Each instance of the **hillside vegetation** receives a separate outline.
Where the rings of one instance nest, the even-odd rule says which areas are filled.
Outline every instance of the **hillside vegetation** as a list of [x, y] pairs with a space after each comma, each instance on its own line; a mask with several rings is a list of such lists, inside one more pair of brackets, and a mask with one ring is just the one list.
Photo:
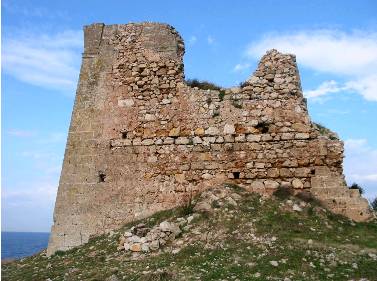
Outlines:
[[[2, 266], [2, 280], [172, 280], [359, 280], [377, 280], [377, 222], [356, 223], [340, 216], [334, 215], [310, 199], [304, 201], [281, 190], [273, 198], [264, 198], [256, 194], [249, 193], [237, 186], [226, 184], [206, 191], [196, 197], [191, 204], [183, 207], [161, 212], [143, 220], [135, 222], [111, 233], [93, 238], [86, 244], [66, 252], [58, 252], [49, 258], [43, 253], [11, 263]], [[140, 236], [146, 236], [145, 232], [161, 227], [168, 223], [179, 227], [178, 231], [162, 240], [157, 250], [143, 249], [125, 250], [123, 244], [126, 238], [142, 228]]]

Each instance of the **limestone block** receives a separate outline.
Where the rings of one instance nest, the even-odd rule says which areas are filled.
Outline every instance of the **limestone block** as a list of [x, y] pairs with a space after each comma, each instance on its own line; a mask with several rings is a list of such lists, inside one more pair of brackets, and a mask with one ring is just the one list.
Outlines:
[[174, 142], [174, 138], [168, 137], [166, 137], [163, 141], [164, 144], [173, 144]]
[[208, 180], [214, 177], [212, 176], [214, 175], [208, 174], [210, 173], [206, 173], [201, 176], [201, 177], [206, 180]]
[[149, 146], [150, 145], [154, 144], [154, 140], [152, 139], [145, 139], [140, 143], [143, 145]]
[[198, 136], [195, 136], [193, 139], [193, 144], [197, 145], [195, 144], [201, 144], [202, 143], [202, 139]]
[[218, 143], [224, 143], [224, 138], [221, 136], [220, 136], [216, 138], [215, 142]]
[[309, 133], [297, 133], [296, 135], [295, 133], [295, 138], [298, 139], [309, 139], [310, 136]]
[[255, 83], [259, 82], [259, 77], [253, 76], [252, 76], [246, 81], [251, 84], [255, 84]]
[[302, 189], [304, 186], [301, 180], [297, 179], [293, 179], [295, 180], [292, 180], [292, 184], [293, 188], [298, 189]]
[[245, 142], [246, 140], [246, 136], [243, 134], [239, 135], [237, 135], [234, 139], [235, 142]]
[[265, 188], [270, 189], [276, 189], [278, 188], [280, 184], [278, 182], [271, 180], [267, 180], [263, 182], [265, 187]]
[[178, 137], [175, 141], [176, 144], [188, 144], [190, 143], [190, 139], [187, 137]]
[[164, 105], [172, 103], [171, 102], [171, 100], [169, 99], [163, 99], [161, 102], [161, 104], [165, 104]]
[[122, 99], [118, 100], [118, 106], [121, 107], [131, 107], [135, 104], [134, 103], [133, 99]]
[[246, 138], [248, 142], [259, 142], [261, 139], [261, 135], [258, 135], [251, 134], [247, 135], [247, 138]]
[[284, 140], [292, 140], [294, 138], [294, 134], [290, 133], [284, 133], [281, 135], [281, 139]]
[[155, 115], [151, 114], [145, 114], [144, 120], [145, 119], [147, 121], [154, 121], [156, 119]]
[[202, 128], [196, 128], [194, 132], [195, 135], [199, 136], [203, 136], [205, 132], [206, 131]]
[[296, 123], [292, 124], [292, 127], [295, 131], [300, 132], [304, 132], [302, 133], [308, 132], [310, 131], [310, 127], [308, 125], [300, 123]]
[[255, 168], [260, 169], [264, 169], [265, 167], [265, 163], [263, 162], [255, 162], [254, 165]]
[[282, 164], [283, 167], [297, 167], [298, 165], [298, 163], [296, 159], [289, 159], [285, 160]]
[[260, 190], [265, 188], [264, 183], [261, 181], [254, 181], [250, 184], [250, 188], [253, 190]]
[[235, 140], [234, 136], [230, 135], [225, 135], [224, 137], [224, 141], [227, 143], [233, 143]]
[[219, 129], [216, 127], [209, 127], [209, 128], [205, 130], [205, 134], [211, 136], [219, 135], [220, 133]]
[[279, 177], [280, 173], [279, 174], [279, 169], [277, 168], [269, 168], [267, 171], [267, 177], [275, 178]]
[[141, 245], [140, 243], [133, 243], [135, 244], [131, 244], [130, 249], [132, 252], [140, 252], [142, 250]]
[[169, 132], [169, 136], [172, 137], [178, 137], [180, 134], [180, 128], [172, 128]]
[[300, 168], [296, 168], [294, 173], [296, 177], [306, 177], [310, 176], [311, 173], [311, 169], [304, 167]]
[[225, 124], [224, 129], [224, 134], [234, 134], [235, 132], [235, 126], [232, 124]]

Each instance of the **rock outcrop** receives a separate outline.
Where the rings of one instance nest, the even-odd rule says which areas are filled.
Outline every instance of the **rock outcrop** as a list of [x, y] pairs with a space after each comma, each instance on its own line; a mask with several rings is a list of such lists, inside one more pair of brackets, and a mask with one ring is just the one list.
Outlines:
[[356, 220], [366, 220], [371, 216], [367, 201], [361, 198], [360, 194], [347, 188], [342, 173], [343, 143], [334, 135], [323, 134], [310, 120], [301, 88], [295, 56], [272, 50], [263, 56], [254, 74], [240, 87], [218, 90], [203, 90], [187, 86], [184, 80], [183, 61], [184, 47], [182, 39], [170, 25], [151, 23], [121, 25], [93, 24], [84, 28], [85, 42], [83, 59], [54, 213], [54, 223], [47, 251], [49, 255], [58, 250], [66, 250], [87, 242], [90, 236], [108, 232], [128, 222], [146, 217], [157, 211], [171, 208], [182, 204], [199, 191], [223, 182], [237, 183], [250, 191], [270, 195], [280, 186], [290, 188], [298, 192], [310, 192], [325, 203], [328, 208]]

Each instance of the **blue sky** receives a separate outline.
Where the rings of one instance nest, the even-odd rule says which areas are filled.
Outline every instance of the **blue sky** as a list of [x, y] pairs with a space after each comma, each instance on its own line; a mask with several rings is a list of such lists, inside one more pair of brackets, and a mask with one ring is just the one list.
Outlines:
[[82, 26], [96, 22], [102, 22], [106, 24], [151, 21], [165, 22], [174, 26], [185, 40], [186, 50], [184, 59], [186, 77], [210, 80], [228, 88], [248, 78], [256, 67], [258, 60], [268, 48], [296, 54], [301, 74], [302, 84], [312, 120], [321, 123], [337, 132], [345, 142], [345, 173], [348, 183], [356, 182], [364, 187], [368, 198], [377, 197], [377, 43], [377, 1], [270, 1], [94, 1], [41, 1], [2, 0], [2, 146], [2, 178], [2, 230], [15, 231], [50, 231], [53, 209], [79, 70], [83, 45]]

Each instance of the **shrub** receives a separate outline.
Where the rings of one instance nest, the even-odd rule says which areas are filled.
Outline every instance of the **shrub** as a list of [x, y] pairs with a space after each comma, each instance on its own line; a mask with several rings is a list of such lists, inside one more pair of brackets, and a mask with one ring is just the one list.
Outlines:
[[354, 183], [348, 188], [351, 189], [358, 189], [361, 195], [362, 194], [364, 193], [364, 189], [356, 183]]
[[273, 195], [278, 198], [282, 200], [288, 199], [289, 197], [293, 195], [293, 193], [291, 189], [287, 187], [284, 187], [280, 186], [274, 191]]
[[219, 95], [218, 94], [220, 101], [223, 101], [224, 100], [225, 92], [224, 90], [220, 90]]
[[313, 123], [315, 127], [317, 127], [319, 131], [320, 134], [324, 136], [328, 136], [331, 140], [335, 140], [338, 139], [337, 135], [323, 125], [319, 123]]
[[235, 100], [232, 102], [232, 105], [236, 108], [237, 108], [241, 109], [242, 107], [242, 103]]
[[190, 194], [187, 201], [184, 206], [183, 206], [181, 210], [181, 214], [182, 216], [186, 216], [192, 214], [193, 212], [194, 205], [193, 202], [193, 197], [191, 192]]
[[375, 211], [377, 211], [377, 196], [371, 203], [372, 209]]
[[211, 82], [205, 81], [201, 81], [197, 79], [189, 79], [185, 81], [188, 86], [192, 87], [196, 87], [200, 89], [207, 90], [215, 90], [220, 91], [221, 89], [221, 87]]
[[57, 250], [54, 254], [56, 256], [62, 256], [66, 253], [65, 252], [61, 250]]
[[246, 81], [242, 81], [244, 82], [239, 83], [240, 88], [246, 87], [248, 84], [248, 82]]

